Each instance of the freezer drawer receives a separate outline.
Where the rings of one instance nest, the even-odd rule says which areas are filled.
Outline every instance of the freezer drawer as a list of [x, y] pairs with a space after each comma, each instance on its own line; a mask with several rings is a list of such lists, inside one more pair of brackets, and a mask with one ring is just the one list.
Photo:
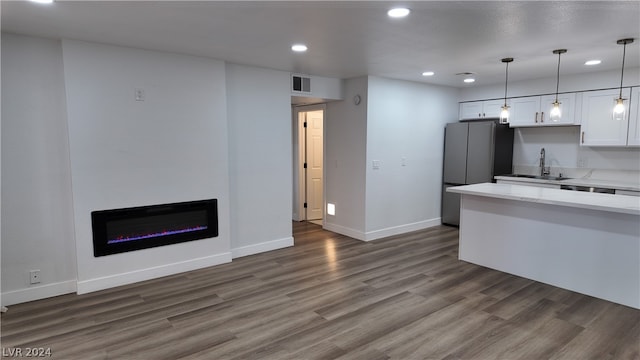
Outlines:
[[443, 224], [459, 226], [460, 220], [460, 194], [456, 193], [450, 193], [446, 191], [447, 188], [459, 185], [452, 185], [444, 184], [442, 191], [442, 200], [441, 221]]

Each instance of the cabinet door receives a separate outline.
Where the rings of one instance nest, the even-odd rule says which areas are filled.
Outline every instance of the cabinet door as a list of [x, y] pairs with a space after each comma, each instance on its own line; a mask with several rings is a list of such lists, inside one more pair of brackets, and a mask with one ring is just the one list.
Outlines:
[[633, 87], [631, 90], [631, 94], [629, 106], [629, 129], [628, 133], [627, 144], [631, 146], [640, 146], [640, 87]]
[[538, 126], [542, 124], [541, 121], [542, 116], [540, 109], [540, 103], [541, 99], [539, 95], [532, 97], [527, 97], [511, 99], [510, 120], [509, 122], [511, 127], [528, 126]]
[[550, 113], [553, 106], [552, 104], [555, 100], [555, 95], [541, 96], [541, 112], [544, 112], [544, 116], [542, 124], [551, 126], [556, 125], [572, 125], [576, 123], [575, 111], [576, 95], [575, 93], [569, 93], [567, 94], [558, 94], [558, 101], [560, 102], [561, 118], [559, 121], [555, 122], [550, 119]]
[[[627, 107], [627, 112], [623, 120], [613, 120], [612, 113], [613, 108], [619, 95], [619, 90], [606, 90], [587, 92], [583, 93], [581, 132], [580, 144], [586, 146], [626, 146], [628, 129], [629, 110]], [[627, 99], [624, 104], [629, 105], [630, 92], [628, 88], [623, 89], [623, 98]]]
[[475, 119], [482, 118], [483, 108], [482, 100], [477, 102], [460, 103], [459, 114], [459, 120], [471, 119]]
[[488, 100], [483, 102], [483, 117], [488, 118], [499, 118], [502, 110], [502, 106], [504, 105], [504, 100]]

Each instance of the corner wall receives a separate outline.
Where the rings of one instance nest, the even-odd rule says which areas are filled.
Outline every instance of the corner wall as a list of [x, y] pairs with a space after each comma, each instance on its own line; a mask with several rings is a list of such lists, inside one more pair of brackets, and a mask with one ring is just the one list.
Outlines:
[[[61, 43], [57, 41], [2, 33], [2, 138], [1, 142], [2, 222], [1, 236], [2, 260], [2, 306], [76, 291], [76, 282], [75, 240], [73, 230], [73, 213], [65, 94]], [[29, 282], [29, 271], [34, 269], [41, 270], [41, 282], [32, 286]]]
[[[366, 241], [420, 229], [440, 224], [440, 211], [442, 180], [442, 154], [445, 124], [457, 121], [459, 90], [454, 88], [374, 77], [363, 77], [345, 81], [345, 101], [328, 103], [325, 125], [326, 155], [325, 170], [326, 202], [335, 204], [336, 216], [326, 215], [325, 222], [326, 229]], [[362, 100], [359, 105], [354, 104], [353, 97], [358, 94]], [[374, 170], [374, 161], [378, 164]]]
[[[458, 111], [457, 99], [459, 95], [458, 89], [427, 84], [374, 77], [369, 77], [367, 125], [366, 184], [366, 239], [370, 240], [416, 230], [440, 224], [440, 212], [442, 180], [444, 129], [447, 123], [457, 121]], [[374, 160], [379, 163], [378, 169], [373, 166]]]
[[291, 217], [292, 209], [292, 138], [290, 94], [289, 86], [290, 74], [285, 72], [231, 64], [226, 64], [227, 111], [229, 124], [228, 134], [229, 142], [229, 167], [231, 206], [231, 250], [234, 258], [276, 249], [293, 245]]
[[[367, 126], [368, 80], [367, 76], [353, 79], [346, 80], [344, 84], [345, 101], [327, 103], [325, 122], [325, 202], [335, 204], [335, 216], [325, 215], [325, 228], [329, 230], [363, 240], [365, 239], [365, 211]], [[360, 95], [361, 101], [357, 106], [352, 99], [356, 94]]]

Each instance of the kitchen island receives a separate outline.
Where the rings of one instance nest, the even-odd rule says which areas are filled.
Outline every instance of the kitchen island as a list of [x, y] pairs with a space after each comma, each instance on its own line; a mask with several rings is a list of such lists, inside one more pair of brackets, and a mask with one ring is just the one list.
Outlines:
[[570, 290], [640, 309], [640, 198], [632, 196], [579, 192], [519, 185], [485, 183], [450, 188], [446, 191], [462, 194], [460, 228], [459, 259]]

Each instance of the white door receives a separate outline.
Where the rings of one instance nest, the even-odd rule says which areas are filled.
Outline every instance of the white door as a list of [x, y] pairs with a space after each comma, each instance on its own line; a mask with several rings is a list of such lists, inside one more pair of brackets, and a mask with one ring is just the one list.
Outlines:
[[323, 117], [323, 110], [307, 112], [306, 121], [306, 201], [307, 205], [306, 220], [319, 220], [323, 218]]

